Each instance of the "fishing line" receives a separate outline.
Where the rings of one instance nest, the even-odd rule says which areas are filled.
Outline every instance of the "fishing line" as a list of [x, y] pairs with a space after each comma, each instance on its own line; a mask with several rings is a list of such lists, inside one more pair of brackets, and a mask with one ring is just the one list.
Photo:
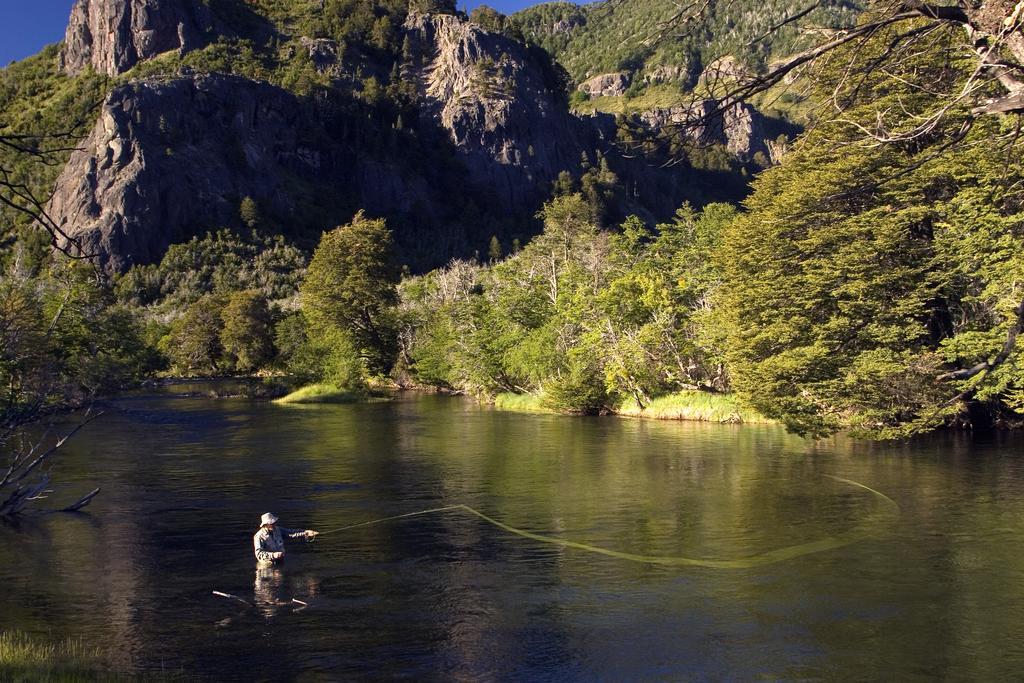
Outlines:
[[580, 550], [634, 562], [667, 566], [692, 566], [719, 569], [745, 569], [761, 567], [804, 556], [844, 547], [878, 534], [878, 525], [887, 515], [895, 519], [900, 515], [899, 505], [890, 497], [864, 484], [837, 476], [823, 475], [836, 481], [868, 491], [884, 503], [889, 513], [877, 512], [870, 515], [854, 528], [846, 532], [737, 559], [710, 559], [675, 556], [662, 556], [644, 555], [614, 550], [598, 546], [533, 532], [506, 524], [468, 505], [458, 504], [412, 512], [337, 528], [321, 532], [319, 537], [355, 528], [374, 525], [405, 518], [449, 511], [461, 510], [514, 535], [552, 545]]

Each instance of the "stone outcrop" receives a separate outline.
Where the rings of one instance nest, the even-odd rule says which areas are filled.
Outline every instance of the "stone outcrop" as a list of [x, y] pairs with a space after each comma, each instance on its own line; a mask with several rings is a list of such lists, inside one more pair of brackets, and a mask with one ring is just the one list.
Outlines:
[[72, 10], [60, 58], [61, 69], [66, 73], [74, 76], [89, 66], [99, 73], [113, 76], [125, 72], [139, 62], [171, 50], [185, 51], [204, 45], [217, 28], [208, 6], [201, 0], [76, 0]]
[[560, 171], [578, 168], [581, 148], [581, 123], [569, 113], [562, 94], [556, 90], [557, 86], [520, 43], [454, 16], [412, 13], [403, 28], [419, 61], [412, 75], [420, 82], [421, 120], [444, 128], [477, 184], [490, 190], [498, 202], [517, 213], [536, 205], [548, 191]]
[[647, 111], [638, 115], [638, 120], [650, 130], [685, 129], [690, 137], [704, 144], [723, 144], [730, 153], [742, 161], [748, 161], [758, 152], [769, 154], [765, 138], [769, 136], [765, 118], [757, 109], [747, 103], [737, 103], [718, 113], [719, 102], [713, 99], [705, 99], [689, 106], [678, 106]]
[[339, 47], [336, 41], [323, 38], [311, 38], [301, 35], [299, 41], [313, 63], [316, 70], [322, 73], [327, 72], [337, 73], [339, 63]]
[[117, 88], [107, 98], [91, 134], [76, 150], [60, 176], [49, 209], [51, 217], [79, 241], [87, 254], [96, 254], [103, 265], [111, 271], [122, 271], [134, 264], [157, 261], [169, 245], [199, 232], [236, 222], [241, 197], [251, 196], [276, 214], [285, 215], [294, 210], [287, 195], [280, 191], [280, 182], [286, 174], [315, 184], [322, 170], [323, 152], [303, 133], [311, 128], [295, 97], [270, 85], [230, 76], [214, 75], [161, 81], [141, 81]]
[[746, 78], [750, 75], [748, 70], [741, 62], [731, 55], [726, 55], [710, 63], [702, 72], [699, 78], [699, 82], [712, 85], [726, 81], [740, 81]]
[[665, 83], [675, 83], [685, 81], [689, 75], [689, 70], [687, 65], [683, 64], [662, 64], [651, 67], [645, 68], [642, 81], [647, 84], [653, 85]]
[[589, 79], [578, 86], [578, 90], [586, 94], [591, 97], [613, 97], [622, 96], [626, 91], [630, 84], [630, 74], [623, 72], [616, 72], [614, 73], [600, 74]]

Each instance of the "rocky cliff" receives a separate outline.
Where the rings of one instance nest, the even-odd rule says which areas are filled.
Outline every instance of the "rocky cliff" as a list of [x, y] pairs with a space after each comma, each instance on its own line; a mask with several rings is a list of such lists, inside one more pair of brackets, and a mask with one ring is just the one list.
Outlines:
[[161, 81], [140, 81], [115, 89], [105, 101], [94, 129], [74, 154], [58, 179], [49, 214], [110, 270], [122, 271], [134, 264], [157, 261], [169, 245], [203, 230], [236, 223], [240, 198], [249, 195], [275, 214], [286, 216], [296, 210], [291, 199], [279, 186], [287, 175], [316, 184], [324, 159], [298, 101], [289, 93], [269, 85], [230, 76], [212, 75]]
[[488, 188], [504, 206], [513, 211], [536, 205], [550, 190], [551, 184], [561, 171], [578, 168], [581, 151], [592, 131], [569, 113], [559, 83], [523, 45], [500, 34], [489, 32], [454, 15], [434, 15], [412, 13], [403, 27], [415, 57], [410, 69], [420, 85], [421, 119], [429, 126], [440, 125], [445, 129], [478, 185]]
[[737, 103], [719, 112], [720, 103], [713, 99], [705, 99], [691, 105], [657, 109], [640, 113], [638, 118], [645, 127], [654, 131], [678, 129], [703, 144], [723, 144], [731, 154], [742, 161], [750, 161], [758, 152], [768, 155], [766, 139], [775, 135], [762, 114], [754, 107], [745, 103]]
[[73, 6], [60, 59], [62, 70], [71, 75], [77, 74], [87, 67], [91, 67], [97, 72], [112, 76], [125, 72], [139, 62], [171, 50], [183, 51], [202, 46], [217, 29], [210, 8], [201, 0], [77, 0]]
[[[265, 65], [284, 54], [291, 70], [305, 58], [322, 85], [302, 98], [271, 83], [174, 67], [174, 74], [120, 85], [110, 93], [91, 132], [59, 176], [49, 213], [111, 272], [159, 260], [170, 244], [222, 227], [240, 228], [239, 205], [244, 196], [253, 198], [268, 217], [268, 226], [313, 243], [321, 231], [348, 220], [357, 209], [388, 218], [403, 262], [416, 269], [436, 266], [450, 258], [485, 249], [490, 236], [527, 238], [538, 227], [534, 217], [561, 172], [579, 173], [581, 157], [594, 161], [602, 151], [633, 199], [620, 209], [660, 218], [691, 197], [689, 177], [652, 170], [644, 160], [617, 158], [615, 118], [609, 116], [577, 117], [568, 111], [565, 77], [546, 53], [454, 15], [410, 13], [396, 30], [394, 44], [403, 46], [384, 64], [364, 61], [373, 51], [344, 48], [340, 39], [297, 37], [288, 47], [262, 57]], [[77, 0], [62, 57], [63, 68], [72, 74], [88, 66], [113, 75], [166, 50], [199, 47], [218, 31], [203, 0]], [[763, 147], [757, 113], [742, 105], [729, 113], [721, 130], [702, 132], [700, 138], [726, 145], [745, 160]], [[643, 115], [643, 125], [654, 128], [676, 125], [692, 112], [661, 110]], [[716, 197], [714, 189], [703, 188], [699, 195]], [[346, 55], [365, 59], [354, 65]]]

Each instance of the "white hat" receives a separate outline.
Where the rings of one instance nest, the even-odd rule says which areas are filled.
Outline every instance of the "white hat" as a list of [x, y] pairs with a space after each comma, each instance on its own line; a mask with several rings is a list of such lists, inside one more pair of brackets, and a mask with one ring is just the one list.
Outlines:
[[262, 514], [261, 521], [261, 526], [271, 524], [275, 524], [278, 520], [277, 516], [270, 512]]

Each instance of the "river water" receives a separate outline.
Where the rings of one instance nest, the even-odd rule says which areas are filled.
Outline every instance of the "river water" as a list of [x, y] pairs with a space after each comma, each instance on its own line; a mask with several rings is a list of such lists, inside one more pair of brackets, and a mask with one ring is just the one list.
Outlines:
[[[1024, 442], [1019, 435], [941, 435], [907, 444], [859, 444], [841, 438], [812, 445], [777, 428], [503, 413], [450, 397], [411, 395], [383, 404], [288, 407], [237, 399], [205, 399], [170, 393], [123, 397], [76, 438], [53, 471], [65, 499], [98, 483], [105, 489], [84, 514], [49, 516], [0, 529], [0, 630], [15, 629], [46, 639], [73, 636], [101, 648], [113, 668], [124, 671], [171, 671], [210, 680], [566, 680], [1019, 679], [1024, 668]], [[261, 513], [272, 509], [286, 526], [329, 530], [404, 513], [461, 504], [542, 539], [520, 536], [460, 508], [325, 534], [313, 544], [293, 540], [281, 570], [260, 573], [254, 563], [251, 540]], [[544, 539], [568, 539], [587, 547], [564, 547]], [[604, 549], [630, 557], [602, 555], [587, 548]], [[632, 556], [670, 559], [655, 565]], [[215, 589], [245, 601], [214, 596]]]

